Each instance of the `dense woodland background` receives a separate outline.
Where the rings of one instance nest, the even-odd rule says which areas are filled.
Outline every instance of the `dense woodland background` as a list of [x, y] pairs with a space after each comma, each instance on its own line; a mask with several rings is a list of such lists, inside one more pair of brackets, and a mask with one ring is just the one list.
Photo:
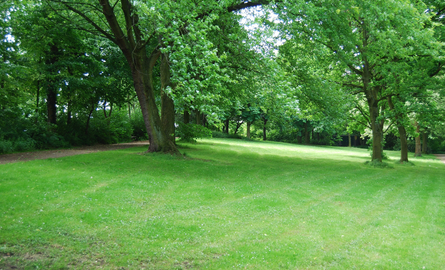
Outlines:
[[201, 137], [229, 137], [280, 141], [294, 143], [370, 147], [373, 160], [381, 161], [386, 157], [382, 149], [401, 150], [401, 161], [408, 161], [408, 150], [416, 154], [445, 152], [445, 79], [444, 75], [445, 5], [443, 1], [334, 0], [302, 1], [298, 0], [272, 1], [204, 1], [58, 0], [8, 0], [0, 2], [0, 153], [150, 139], [150, 151], [177, 152], [175, 139], [190, 141]]

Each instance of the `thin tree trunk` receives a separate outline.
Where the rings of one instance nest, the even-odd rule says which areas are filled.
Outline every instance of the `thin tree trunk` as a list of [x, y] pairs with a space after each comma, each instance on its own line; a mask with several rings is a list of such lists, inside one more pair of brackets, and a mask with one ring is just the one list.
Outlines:
[[184, 123], [187, 124], [190, 122], [190, 114], [188, 110], [186, 108], [184, 111]]
[[66, 122], [68, 126], [70, 125], [71, 121], [71, 100], [69, 100], [67, 104], [67, 120]]
[[37, 80], [37, 84], [36, 99], [36, 109], [35, 111], [38, 116], [39, 107], [39, 103], [40, 91], [40, 80]]
[[236, 127], [234, 133], [234, 134], [238, 134], [237, 133], [239, 129], [243, 123], [241, 120], [240, 122], [238, 122], [236, 123]]
[[224, 127], [223, 132], [224, 132], [228, 134], [229, 132], [229, 127], [230, 121], [231, 120], [227, 119], [226, 118]]
[[352, 134], [348, 133], [348, 143], [349, 141], [348, 147], [352, 147], [352, 142], [351, 135]]
[[427, 154], [427, 150], [428, 152], [427, 147], [428, 147], [427, 142], [428, 136], [426, 132], [423, 132], [422, 135], [423, 139], [422, 150], [422, 154]]
[[421, 141], [420, 134], [420, 130], [419, 125], [417, 121], [415, 121], [416, 132], [418, 135], [419, 136], [415, 137], [415, 157], [419, 157], [422, 156]]
[[305, 144], [309, 145], [310, 143], [310, 134], [308, 121], [306, 121], [305, 124]]
[[85, 134], [88, 135], [89, 127], [91, 116], [95, 108], [94, 109], [94, 105], [89, 112], [86, 124], [85, 130]]
[[263, 117], [263, 141], [266, 141], [267, 140], [267, 136], [266, 131], [267, 133], [266, 125], [268, 121], [269, 120]]
[[197, 110], [195, 110], [195, 114], [196, 122], [197, 125], [201, 125], [201, 121], [200, 112]]
[[249, 138], [250, 140], [251, 135], [250, 130], [251, 126], [251, 122], [249, 121], [247, 121], [247, 138]]

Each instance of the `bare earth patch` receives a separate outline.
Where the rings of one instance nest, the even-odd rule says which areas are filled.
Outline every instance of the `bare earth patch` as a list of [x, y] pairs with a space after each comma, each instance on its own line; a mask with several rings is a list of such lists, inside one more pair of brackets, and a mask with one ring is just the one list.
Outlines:
[[100, 151], [118, 150], [138, 146], [148, 146], [149, 142], [147, 141], [139, 141], [137, 142], [125, 143], [108, 145], [104, 145], [84, 146], [71, 149], [65, 149], [47, 150], [41, 151], [25, 152], [8, 154], [0, 155], [0, 164], [12, 163], [17, 162], [24, 161], [28, 161], [38, 159], [56, 158], [75, 155], [92, 153]]

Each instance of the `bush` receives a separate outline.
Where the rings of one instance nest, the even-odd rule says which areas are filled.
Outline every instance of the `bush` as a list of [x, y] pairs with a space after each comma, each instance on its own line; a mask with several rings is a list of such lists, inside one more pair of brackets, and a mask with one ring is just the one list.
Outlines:
[[191, 123], [185, 124], [181, 122], [179, 122], [179, 124], [176, 129], [176, 135], [181, 138], [182, 141], [194, 142], [199, 138], [212, 137], [212, 131], [207, 128], [200, 125], [193, 124]]
[[46, 123], [40, 123], [42, 124], [37, 123], [37, 124], [29, 126], [27, 130], [25, 130], [25, 134], [35, 142], [35, 149], [43, 149], [60, 148], [67, 147], [70, 145], [62, 136], [55, 132], [57, 126]]
[[240, 139], [243, 137], [237, 134], [230, 134], [218, 131], [212, 131], [212, 137], [215, 138], [229, 138]]
[[148, 136], [145, 125], [143, 117], [141, 112], [137, 110], [137, 112], [133, 114], [130, 123], [133, 131], [132, 135], [132, 139], [137, 141], [144, 140], [148, 140]]
[[92, 139], [94, 143], [108, 144], [112, 144], [122, 142], [126, 142], [131, 141], [131, 137], [133, 132], [132, 126], [125, 112], [121, 112], [117, 111], [113, 113], [110, 117], [106, 118], [104, 116], [101, 112], [97, 111], [93, 116], [90, 122], [90, 126], [89, 130], [88, 135]]
[[0, 154], [3, 154], [10, 153], [14, 151], [13, 143], [10, 141], [4, 140], [0, 140]]

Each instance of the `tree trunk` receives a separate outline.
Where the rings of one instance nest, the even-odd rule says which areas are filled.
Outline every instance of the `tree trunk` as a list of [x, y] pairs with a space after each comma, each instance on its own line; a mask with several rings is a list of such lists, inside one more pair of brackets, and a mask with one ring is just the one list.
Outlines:
[[201, 125], [201, 115], [199, 111], [197, 110], [195, 110], [195, 114], [196, 122], [197, 125]]
[[95, 108], [94, 105], [89, 112], [86, 124], [85, 131], [85, 135], [88, 135], [89, 127], [91, 116]]
[[371, 124], [372, 132], [372, 161], [378, 160], [376, 161], [382, 162], [383, 157], [382, 153], [383, 153], [382, 145], [383, 131], [381, 127], [381, 125], [378, 120], [379, 114], [379, 112], [378, 101], [376, 97], [371, 97], [367, 98], [369, 108], [369, 112]]
[[406, 130], [404, 126], [403, 125], [399, 125], [398, 127], [399, 137], [400, 135], [401, 149], [401, 157], [400, 161], [401, 163], [406, 162], [408, 162], [408, 145], [407, 141]]
[[263, 129], [263, 141], [266, 141], [267, 140], [267, 136], [266, 134], [267, 130], [266, 129], [266, 125], [268, 120], [267, 119], [263, 117], [263, 124], [264, 122]]
[[190, 114], [188, 110], [186, 108], [184, 111], [184, 123], [187, 124], [190, 122]]
[[308, 121], [306, 121], [305, 124], [305, 144], [308, 145], [310, 144], [310, 134]]
[[[139, 19], [138, 15], [134, 12], [133, 7], [131, 2], [127, 0], [120, 1], [122, 10], [125, 16], [125, 34], [115, 14], [115, 6], [111, 6], [109, 0], [98, 0], [102, 7], [102, 11], [114, 36], [106, 36], [119, 46], [127, 61], [131, 70], [134, 86], [141, 109], [145, 125], [149, 138], [149, 152], [157, 152], [161, 151], [178, 153], [177, 149], [174, 143], [171, 139], [171, 134], [165, 132], [170, 130], [171, 108], [172, 105], [168, 97], [160, 98], [164, 100], [164, 104], [160, 106], [165, 110], [163, 119], [170, 119], [163, 126], [156, 102], [153, 84], [153, 70], [156, 63], [161, 55], [160, 48], [156, 47], [150, 54], [147, 54], [146, 45], [143, 39], [143, 35], [138, 23]], [[72, 7], [66, 6], [73, 10]]]
[[417, 121], [415, 121], [416, 133], [419, 135], [415, 137], [415, 157], [419, 157], [422, 156], [421, 145], [420, 130], [419, 125]]
[[249, 121], [247, 121], [247, 138], [249, 138], [250, 140], [251, 134], [250, 135], [251, 122]]
[[40, 92], [40, 80], [37, 80], [37, 84], [36, 99], [36, 109], [35, 111], [38, 117], [39, 108], [39, 104]]
[[348, 140], [349, 144], [348, 142], [348, 147], [352, 147], [352, 142], [351, 135], [352, 134], [348, 133]]
[[229, 131], [229, 123], [230, 123], [229, 119], [226, 119], [225, 122], [224, 129], [223, 127], [223, 132], [227, 133], [228, 135]]
[[240, 121], [236, 123], [236, 127], [234, 133], [234, 134], [238, 134], [237, 133], [239, 129], [243, 123], [244, 122]]
[[174, 125], [175, 121], [175, 117], [174, 102], [171, 98], [165, 91], [167, 87], [172, 87], [170, 77], [170, 69], [168, 61], [168, 56], [164, 53], [161, 58], [160, 74], [161, 76], [161, 117], [162, 131], [164, 140], [162, 142], [163, 152], [178, 152], [175, 143], [175, 127]]
[[428, 145], [427, 147], [427, 142], [428, 136], [426, 132], [423, 132], [422, 135], [423, 139], [422, 148], [422, 154], [427, 154], [428, 149], [427, 151], [427, 149]]
[[47, 91], [47, 122], [52, 124], [56, 124], [57, 119], [56, 118], [57, 106], [56, 108], [57, 100], [57, 93], [53, 84], [53, 82], [49, 82], [48, 88]]
[[67, 104], [67, 120], [66, 122], [68, 127], [70, 125], [72, 116], [71, 115], [71, 100], [69, 100]]

